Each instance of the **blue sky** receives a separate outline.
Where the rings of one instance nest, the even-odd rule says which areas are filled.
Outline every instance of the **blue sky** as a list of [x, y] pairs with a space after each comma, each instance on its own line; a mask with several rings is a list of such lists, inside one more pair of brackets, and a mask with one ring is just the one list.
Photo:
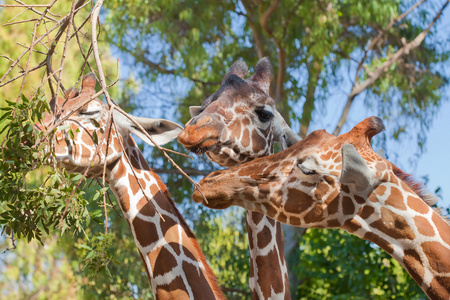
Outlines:
[[441, 195], [444, 198], [437, 203], [441, 206], [446, 207], [450, 207], [450, 150], [450, 101], [446, 101], [441, 107], [429, 132], [426, 152], [420, 159], [416, 170], [408, 171], [419, 176], [428, 175], [429, 177], [429, 181], [427, 185], [429, 191], [434, 191], [437, 187], [441, 187]]

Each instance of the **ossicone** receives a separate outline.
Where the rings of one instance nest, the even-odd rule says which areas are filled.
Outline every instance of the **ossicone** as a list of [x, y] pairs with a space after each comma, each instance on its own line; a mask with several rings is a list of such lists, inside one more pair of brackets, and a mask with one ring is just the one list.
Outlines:
[[64, 99], [69, 99], [74, 98], [78, 96], [80, 92], [77, 88], [71, 87], [73, 88], [68, 89], [65, 93]]
[[268, 58], [266, 57], [265, 57], [260, 60], [259, 61], [255, 67], [255, 71], [253, 75], [248, 79], [250, 83], [251, 84], [258, 87], [266, 93], [268, 94], [273, 70], [272, 66]]
[[229, 76], [233, 74], [236, 75], [241, 78], [244, 79], [244, 77], [248, 75], [248, 67], [246, 63], [241, 59], [236, 61], [235, 61], [227, 73], [224, 77], [222, 81], [222, 84], [224, 84], [226, 80]]
[[367, 118], [362, 121], [356, 125], [353, 129], [350, 130], [347, 134], [355, 140], [359, 140], [362, 139], [366, 141], [370, 141], [372, 137], [381, 132], [385, 129], [382, 119], [378, 117], [373, 116], [368, 118]]
[[92, 73], [90, 73], [85, 76], [84, 77], [82, 81], [82, 89], [81, 93], [83, 93], [93, 91], [95, 92], [96, 78], [96, 76]]

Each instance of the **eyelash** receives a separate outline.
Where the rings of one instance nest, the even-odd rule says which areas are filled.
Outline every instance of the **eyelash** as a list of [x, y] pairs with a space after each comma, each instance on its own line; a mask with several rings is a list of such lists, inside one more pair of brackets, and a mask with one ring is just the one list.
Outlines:
[[100, 112], [98, 111], [84, 111], [86, 112], [81, 112], [78, 114], [86, 116], [91, 116], [96, 114]]
[[318, 173], [314, 170], [304, 168], [301, 164], [298, 164], [299, 169], [301, 170], [303, 174], [308, 175], [314, 175]]
[[273, 113], [267, 110], [262, 109], [260, 110], [255, 110], [256, 114], [257, 114], [260, 121], [265, 123], [266, 122], [270, 121], [274, 116]]

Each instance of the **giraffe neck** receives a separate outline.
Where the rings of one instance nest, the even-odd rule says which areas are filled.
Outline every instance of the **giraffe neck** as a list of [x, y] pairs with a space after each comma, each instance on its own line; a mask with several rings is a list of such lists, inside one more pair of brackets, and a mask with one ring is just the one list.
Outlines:
[[364, 205], [360, 206], [359, 210], [355, 217], [345, 222], [341, 227], [346, 230], [362, 238], [373, 242], [382, 248], [401, 264], [431, 299], [449, 299], [450, 295], [450, 225], [428, 205], [403, 182], [397, 179], [395, 183], [390, 182], [379, 185], [371, 194]]
[[[246, 220], [248, 233], [250, 256], [250, 277], [249, 284], [252, 294], [252, 299], [291, 299], [288, 272], [284, 249], [284, 237], [281, 223], [270, 218], [261, 213], [247, 210], [246, 215]], [[265, 149], [263, 156], [272, 154], [273, 144], [268, 142], [269, 148]], [[270, 126], [267, 130], [271, 130]]]
[[251, 268], [249, 285], [252, 293], [252, 299], [290, 299], [289, 281], [288, 276], [287, 266], [284, 253], [284, 239], [282, 231], [281, 223], [278, 222], [260, 213], [247, 211], [246, 217], [249, 241]]
[[[132, 167], [123, 155], [107, 172], [107, 182], [119, 201], [121, 208], [130, 227], [141, 257], [143, 261], [154, 292], [157, 298], [164, 299], [225, 299], [206, 260], [193, 234], [176, 208], [165, 187], [156, 174], [151, 171], [138, 148], [135, 146], [126, 148]], [[134, 174], [136, 175], [147, 197], [143, 193]], [[129, 137], [128, 143], [134, 145], [134, 141]], [[164, 221], [158, 214], [162, 215]]]

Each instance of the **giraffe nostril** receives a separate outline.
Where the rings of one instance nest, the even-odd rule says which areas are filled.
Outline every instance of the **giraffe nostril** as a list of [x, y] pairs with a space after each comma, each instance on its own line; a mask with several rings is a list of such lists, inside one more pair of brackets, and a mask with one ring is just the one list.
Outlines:
[[198, 126], [200, 126], [210, 123], [212, 121], [212, 117], [208, 115], [203, 115], [205, 116], [201, 116], [196, 122]]
[[196, 125], [198, 127], [209, 123], [213, 120], [211, 116], [207, 115], [201, 115], [203, 116], [198, 116], [191, 119], [186, 125], [187, 126], [194, 126]]
[[187, 123], [186, 126], [193, 126], [197, 124], [198, 118], [196, 117], [191, 118]]
[[208, 175], [208, 177], [209, 179], [219, 176], [221, 173], [218, 171], [216, 171]]

